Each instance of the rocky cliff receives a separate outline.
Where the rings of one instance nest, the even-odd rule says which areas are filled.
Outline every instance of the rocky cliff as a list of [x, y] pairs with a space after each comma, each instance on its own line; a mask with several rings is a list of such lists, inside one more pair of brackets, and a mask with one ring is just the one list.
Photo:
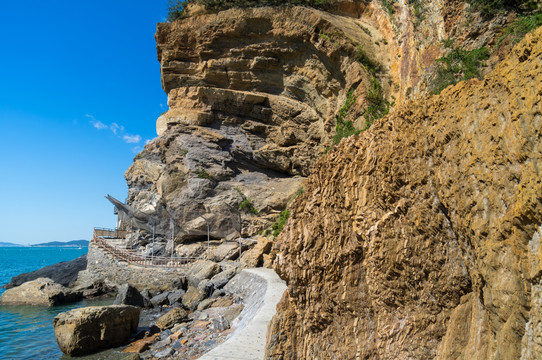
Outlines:
[[[496, 24], [505, 23], [506, 15], [483, 20], [462, 1], [436, 2], [415, 7], [400, 1], [387, 8], [381, 2], [338, 0], [326, 11], [304, 7], [269, 7], [209, 11], [197, 6], [191, 7], [187, 19], [159, 24], [156, 35], [163, 87], [168, 95], [169, 110], [157, 119], [157, 137], [137, 156], [125, 175], [129, 186], [128, 203], [156, 218], [159, 233], [168, 237], [174, 232], [177, 242], [198, 239], [205, 235], [207, 221], [213, 238], [227, 238], [239, 233], [249, 237], [268, 228], [301, 187], [301, 180], [310, 173], [315, 161], [332, 145], [340, 121], [359, 129], [366, 127], [396, 104], [430, 91], [428, 84], [435, 72], [435, 59], [447, 51], [441, 42], [461, 33], [455, 46], [470, 48], [486, 45], [495, 39]], [[470, 13], [471, 23], [461, 20]]]
[[542, 353], [541, 311], [542, 295], [542, 251], [540, 245], [542, 217], [541, 145], [542, 57], [542, 29], [538, 29], [516, 47], [507, 59], [482, 80], [463, 82], [436, 96], [406, 103], [359, 136], [349, 138], [317, 162], [305, 185], [305, 193], [291, 205], [292, 217], [278, 239], [276, 269], [289, 286], [269, 333], [268, 358], [277, 359], [537, 359]]

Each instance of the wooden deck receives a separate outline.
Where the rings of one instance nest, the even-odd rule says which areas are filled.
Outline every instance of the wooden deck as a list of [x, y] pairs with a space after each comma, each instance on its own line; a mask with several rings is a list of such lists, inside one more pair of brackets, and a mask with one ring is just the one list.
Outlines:
[[126, 235], [126, 230], [113, 229], [95, 228], [92, 242], [97, 246], [103, 249], [115, 257], [116, 259], [124, 261], [131, 265], [146, 267], [175, 268], [181, 268], [186, 267], [199, 258], [187, 258], [155, 256], [151, 257], [139, 254], [134, 250], [120, 248], [110, 243], [109, 239], [124, 239]]

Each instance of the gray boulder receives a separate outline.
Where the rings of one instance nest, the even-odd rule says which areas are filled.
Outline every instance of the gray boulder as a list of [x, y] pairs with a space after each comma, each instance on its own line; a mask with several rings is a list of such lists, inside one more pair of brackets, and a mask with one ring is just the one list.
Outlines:
[[145, 303], [144, 298], [136, 288], [128, 284], [124, 284], [119, 287], [117, 296], [114, 302], [115, 305], [131, 305], [141, 307], [145, 307]]
[[72, 284], [77, 278], [79, 271], [85, 270], [87, 266], [87, 258], [85, 254], [73, 260], [62, 262], [41, 268], [35, 271], [21, 274], [11, 278], [10, 282], [3, 287], [9, 289], [20, 285], [26, 282], [41, 278], [48, 278], [61, 285], [68, 286]]
[[215, 289], [220, 289], [224, 287], [236, 274], [237, 272], [236, 268], [232, 267], [221, 272], [212, 277], [210, 281]]
[[53, 280], [46, 278], [38, 278], [38, 279], [23, 283], [22, 285], [6, 290], [0, 298], [0, 304], [21, 304], [32, 305], [53, 306], [70, 303], [82, 299], [82, 293], [77, 291], [72, 290], [54, 282]]
[[145, 289], [140, 292], [140, 293], [143, 299], [145, 308], [152, 308], [153, 306], [152, 302], [151, 301], [151, 297], [152, 297], [149, 291], [150, 290]]
[[178, 303], [182, 301], [182, 297], [184, 296], [186, 292], [184, 290], [180, 289], [179, 289], [169, 293], [167, 297], [168, 299], [169, 304], [172, 305], [176, 303]]
[[188, 271], [187, 276], [188, 285], [190, 286], [197, 287], [200, 281], [210, 279], [215, 275], [221, 271], [220, 266], [216, 263], [212, 261], [206, 260], [202, 260], [196, 262], [192, 265]]
[[127, 341], [132, 333], [136, 332], [139, 320], [140, 309], [136, 307], [127, 305], [112, 305], [110, 306], [84, 307], [61, 313], [54, 318], [53, 323], [54, 330], [57, 342], [62, 352], [71, 356], [78, 356], [93, 353], [105, 349], [115, 347], [121, 345]]
[[168, 297], [170, 293], [166, 291], [151, 298], [150, 300], [153, 306], [157, 307], [159, 306], [166, 305], [170, 302], [168, 302]]

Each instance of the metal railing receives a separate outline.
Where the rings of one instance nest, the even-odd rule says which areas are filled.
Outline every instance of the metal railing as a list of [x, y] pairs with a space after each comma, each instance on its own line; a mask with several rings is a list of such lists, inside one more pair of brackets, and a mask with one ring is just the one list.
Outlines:
[[95, 228], [94, 230], [93, 243], [99, 247], [105, 250], [118, 259], [125, 261], [130, 265], [137, 265], [145, 267], [181, 268], [186, 266], [200, 258], [178, 257], [150, 256], [144, 256], [133, 250], [120, 248], [113, 245], [108, 242], [107, 239], [120, 239], [118, 231], [126, 233], [124, 230]]
[[98, 228], [94, 228], [94, 232], [93, 236], [94, 238], [98, 237], [107, 238], [119, 239], [123, 239], [126, 237], [127, 231], [128, 230], [122, 229], [118, 229]]

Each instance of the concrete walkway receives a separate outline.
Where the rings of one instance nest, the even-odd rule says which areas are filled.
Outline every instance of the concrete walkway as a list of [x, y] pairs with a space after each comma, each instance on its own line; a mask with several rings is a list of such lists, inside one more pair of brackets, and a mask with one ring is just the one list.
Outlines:
[[[267, 327], [276, 310], [276, 306], [287, 287], [285, 283], [273, 270], [264, 268], [245, 269], [237, 276], [241, 275], [236, 285], [234, 280], [232, 287], [238, 287], [242, 286], [246, 296], [243, 300], [245, 307], [243, 311], [238, 317], [239, 321], [231, 325], [238, 328], [232, 336], [220, 345], [202, 356], [199, 360], [228, 360], [232, 359], [249, 360], [259, 360], [264, 358], [265, 350]], [[239, 289], [231, 289], [236, 292]]]

